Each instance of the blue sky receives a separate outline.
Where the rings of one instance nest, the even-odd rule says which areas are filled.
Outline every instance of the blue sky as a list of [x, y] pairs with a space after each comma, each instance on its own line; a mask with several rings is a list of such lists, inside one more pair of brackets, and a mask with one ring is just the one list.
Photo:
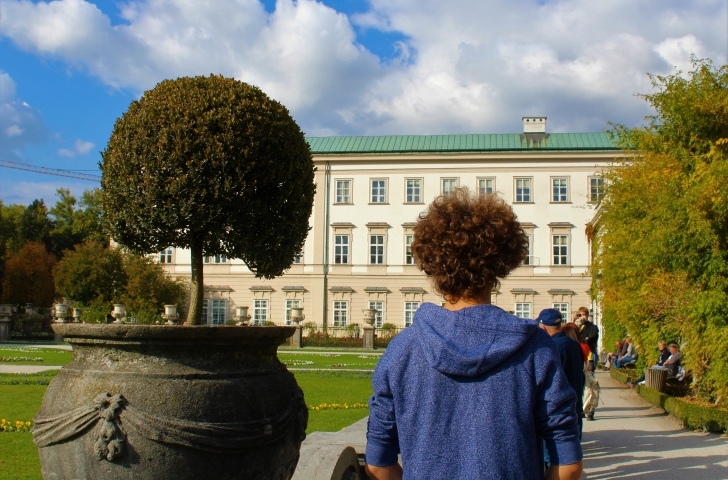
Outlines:
[[[603, 131], [609, 120], [636, 126], [649, 111], [635, 93], [650, 91], [646, 73], [666, 74], [688, 69], [691, 53], [724, 65], [728, 46], [728, 14], [724, 0], [609, 1], [463, 0], [444, 2], [433, 0], [362, 0], [317, 2], [309, 0], [225, 0], [52, 1], [2, 0], [0, 10], [0, 159], [48, 167], [98, 174], [98, 162], [115, 120], [132, 101], [164, 78], [219, 73], [255, 84], [286, 105], [307, 135], [441, 134], [518, 132], [523, 115], [548, 115], [548, 131]], [[0, 201], [27, 204], [37, 197], [54, 204], [56, 188], [70, 188], [77, 195], [94, 183], [0, 167]]]

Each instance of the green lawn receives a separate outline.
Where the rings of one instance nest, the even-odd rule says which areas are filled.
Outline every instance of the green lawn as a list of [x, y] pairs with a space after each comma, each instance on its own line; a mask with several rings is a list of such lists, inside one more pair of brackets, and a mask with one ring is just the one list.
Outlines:
[[[309, 407], [325, 404], [345, 404], [349, 405], [366, 403], [372, 392], [370, 375], [356, 372], [327, 371], [303, 372], [294, 372], [297, 381], [303, 390], [306, 403]], [[0, 375], [0, 419], [25, 421], [32, 420], [39, 409], [46, 386], [36, 384], [53, 378], [54, 372], [42, 375]], [[38, 454], [30, 433], [0, 432], [0, 480], [41, 480], [40, 465]], [[367, 408], [334, 409], [310, 410], [307, 433], [314, 431], [338, 431], [368, 415]], [[321, 361], [331, 361], [335, 363], [340, 357], [320, 357]], [[345, 363], [352, 363], [350, 358], [356, 355], [341, 355], [346, 358]], [[10, 384], [15, 380], [20, 384]]]
[[[0, 349], [0, 364], [21, 365], [58, 365], [62, 366], [71, 362], [73, 356], [71, 351], [39, 347], [16, 347], [2, 346]], [[27, 360], [21, 360], [24, 358], [30, 358]]]

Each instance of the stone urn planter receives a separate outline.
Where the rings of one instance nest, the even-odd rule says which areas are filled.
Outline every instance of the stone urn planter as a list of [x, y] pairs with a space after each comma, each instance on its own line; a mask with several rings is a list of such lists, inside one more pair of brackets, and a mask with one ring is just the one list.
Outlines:
[[74, 346], [74, 359], [50, 383], [35, 421], [33, 436], [39, 450], [43, 479], [215, 479], [283, 480], [292, 478], [308, 419], [307, 406], [293, 376], [276, 357], [277, 347], [293, 334], [294, 327], [232, 327], [105, 324], [53, 324], [53, 329]]

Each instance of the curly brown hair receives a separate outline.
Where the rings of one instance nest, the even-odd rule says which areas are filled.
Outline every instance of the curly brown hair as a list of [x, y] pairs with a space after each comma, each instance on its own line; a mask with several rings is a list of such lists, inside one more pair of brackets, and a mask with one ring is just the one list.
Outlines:
[[473, 195], [465, 188], [457, 188], [450, 194], [437, 197], [419, 219], [414, 228], [414, 237], [411, 250], [418, 267], [429, 276], [436, 291], [454, 301], [464, 298], [481, 298], [499, 284], [497, 279], [505, 277], [523, 261], [528, 251], [528, 239], [511, 207], [495, 194], [480, 196]]

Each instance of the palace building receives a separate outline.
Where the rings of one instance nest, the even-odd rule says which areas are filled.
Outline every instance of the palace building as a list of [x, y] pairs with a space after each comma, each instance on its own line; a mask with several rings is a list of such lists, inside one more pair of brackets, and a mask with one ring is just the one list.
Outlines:
[[[492, 303], [519, 316], [534, 318], [542, 308], [554, 307], [569, 316], [581, 306], [591, 307], [590, 246], [586, 231], [604, 192], [603, 170], [622, 154], [605, 133], [546, 133], [546, 117], [523, 117], [523, 134], [430, 135], [308, 138], [316, 169], [317, 190], [305, 249], [283, 276], [271, 280], [257, 279], [242, 261], [220, 257], [206, 257], [204, 266], [205, 296], [203, 318], [211, 325], [232, 319], [237, 306], [248, 306], [252, 324], [270, 321], [280, 325], [287, 324], [290, 307], [302, 306], [307, 321], [339, 327], [362, 322], [362, 309], [377, 308], [376, 326], [389, 323], [402, 328], [410, 325], [415, 311], [422, 302], [442, 303], [410, 254], [414, 223], [434, 198], [462, 185], [478, 193], [496, 192], [512, 205], [529, 238], [529, 257], [492, 294]], [[169, 248], [158, 256], [172, 276], [190, 276], [190, 251]]]

